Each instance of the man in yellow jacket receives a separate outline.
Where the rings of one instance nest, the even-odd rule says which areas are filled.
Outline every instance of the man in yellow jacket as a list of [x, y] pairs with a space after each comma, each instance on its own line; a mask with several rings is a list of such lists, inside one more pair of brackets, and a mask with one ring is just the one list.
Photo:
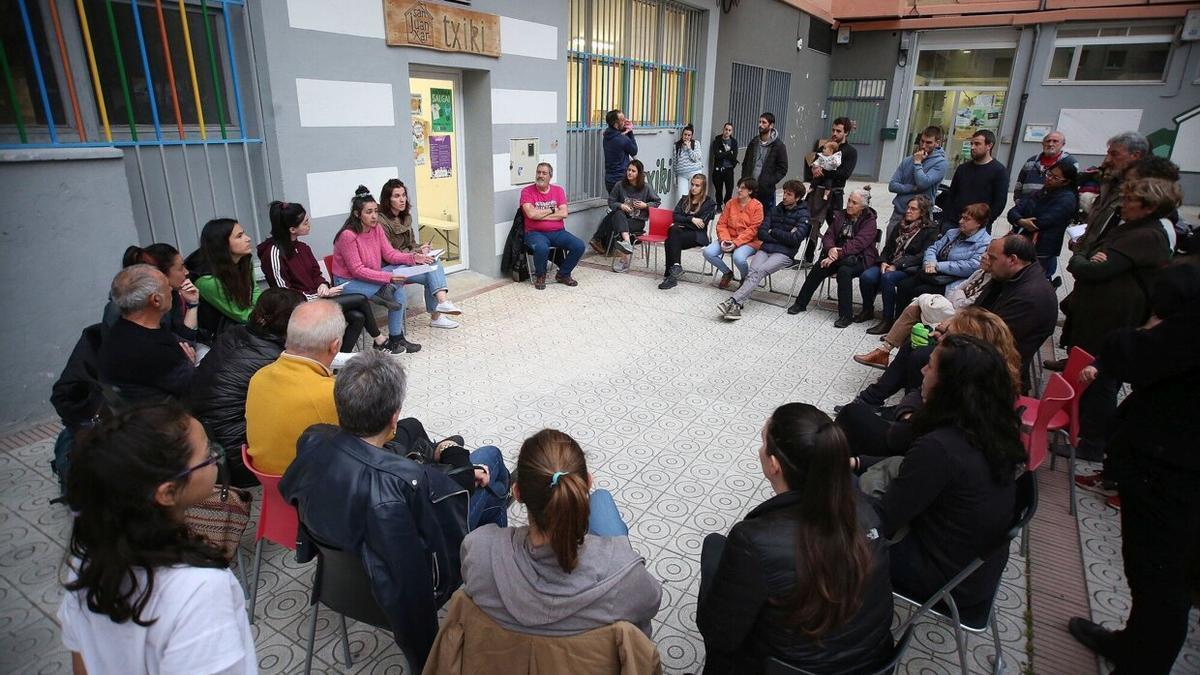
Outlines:
[[341, 345], [341, 339], [346, 327], [344, 316], [338, 305], [329, 300], [316, 300], [297, 307], [289, 320], [285, 350], [275, 362], [259, 370], [250, 380], [246, 403], [246, 434], [249, 454], [256, 470], [264, 473], [281, 475], [295, 458], [297, 440], [309, 426], [321, 423], [338, 425], [338, 418], [333, 398], [334, 380], [331, 365]]

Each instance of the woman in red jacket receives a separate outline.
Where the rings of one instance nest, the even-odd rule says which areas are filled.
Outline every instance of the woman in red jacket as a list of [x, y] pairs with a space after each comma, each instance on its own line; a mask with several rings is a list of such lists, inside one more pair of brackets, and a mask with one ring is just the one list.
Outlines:
[[375, 349], [386, 349], [387, 336], [382, 335], [367, 297], [360, 294], [344, 294], [341, 287], [330, 284], [322, 272], [310, 247], [299, 239], [311, 232], [311, 222], [303, 205], [292, 202], [273, 201], [268, 208], [272, 235], [256, 248], [268, 285], [274, 288], [290, 288], [303, 292], [307, 300], [328, 299], [340, 304], [348, 325], [343, 337], [341, 352], [352, 352], [364, 327], [372, 338]]

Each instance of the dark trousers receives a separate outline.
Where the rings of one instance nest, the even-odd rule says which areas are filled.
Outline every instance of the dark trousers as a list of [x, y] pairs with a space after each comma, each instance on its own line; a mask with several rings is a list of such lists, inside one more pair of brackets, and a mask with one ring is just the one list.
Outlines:
[[1125, 573], [1131, 593], [1131, 610], [1125, 628], [1117, 633], [1117, 670], [1123, 673], [1168, 675], [1186, 638], [1190, 607], [1186, 567], [1197, 553], [1197, 543], [1200, 538], [1200, 472], [1188, 472], [1145, 457], [1138, 453], [1125, 451], [1113, 462], [1122, 504], [1121, 513], [1122, 548]]
[[616, 180], [611, 181], [607, 180], [605, 182], [605, 197], [611, 194], [613, 188], [617, 183], [620, 179]]
[[869, 386], [858, 395], [858, 400], [873, 406], [883, 405], [887, 398], [902, 390], [911, 391], [920, 388], [922, 380], [921, 370], [928, 361], [934, 347], [934, 345], [913, 349], [910, 341], [905, 340], [898, 350], [896, 355], [877, 381]]
[[610, 247], [610, 240], [615, 241], [615, 236], [628, 232], [636, 235], [645, 232], [646, 220], [632, 219], [623, 211], [619, 209], [610, 212], [600, 222], [592, 238], [595, 241], [606, 247], [606, 252], [611, 253], [607, 248]]
[[343, 338], [340, 351], [347, 353], [353, 352], [361, 332], [365, 329], [372, 338], [380, 336], [380, 330], [369, 301], [366, 296], [359, 294], [347, 294], [327, 298], [338, 304], [342, 309], [347, 325]]
[[700, 584], [698, 600], [707, 596], [710, 590], [720, 562], [727, 540], [725, 535], [717, 533], [710, 533], [705, 537], [702, 546], [700, 565]]
[[709, 239], [706, 231], [674, 224], [669, 228], [665, 247], [665, 266], [668, 273], [672, 265], [680, 264], [682, 250], [708, 245]]
[[1117, 397], [1122, 385], [1120, 380], [1099, 371], [1096, 378], [1080, 398], [1080, 440], [1077, 452], [1082, 458], [1096, 460], [1101, 459], [1112, 432], [1111, 423], [1117, 407]]
[[865, 269], [860, 258], [856, 257], [851, 261], [839, 260], [826, 267], [815, 265], [810, 268], [803, 285], [795, 302], [798, 307], [806, 307], [819, 286], [825, 279], [831, 276], [836, 276], [837, 284], [838, 310], [839, 318], [848, 320], [852, 317], [853, 309], [853, 279], [861, 274]]
[[892, 426], [900, 423], [910, 430], [911, 424], [904, 422], [890, 422], [877, 413], [874, 406], [857, 399], [843, 407], [837, 416], [838, 425], [844, 430], [852, 455], [861, 455], [882, 457], [906, 454], [912, 439], [911, 433], [893, 433]]
[[919, 275], [913, 275], [901, 280], [896, 284], [895, 307], [901, 311], [911, 303], [913, 299], [923, 294], [944, 294], [946, 286], [927, 282]]
[[754, 196], [762, 203], [764, 213], [769, 211], [775, 204], [775, 186], [773, 185], [768, 188], [761, 188]]
[[718, 205], [722, 205], [735, 195], [735, 177], [733, 167], [727, 168], [717, 168], [710, 176], [714, 199]]

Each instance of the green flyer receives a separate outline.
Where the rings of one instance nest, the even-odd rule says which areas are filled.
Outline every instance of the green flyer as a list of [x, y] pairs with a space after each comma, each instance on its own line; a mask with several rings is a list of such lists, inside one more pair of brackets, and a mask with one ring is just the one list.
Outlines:
[[430, 91], [430, 108], [432, 127], [433, 132], [453, 133], [454, 132], [452, 102], [452, 90], [433, 88]]

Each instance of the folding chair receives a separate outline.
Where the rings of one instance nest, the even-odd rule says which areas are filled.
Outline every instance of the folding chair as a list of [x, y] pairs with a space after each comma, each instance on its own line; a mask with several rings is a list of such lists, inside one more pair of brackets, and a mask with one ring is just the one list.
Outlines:
[[[898, 629], [907, 631], [915, 621], [925, 614], [950, 622], [954, 629], [957, 650], [963, 675], [969, 675], [965, 632], [980, 634], [991, 628], [994, 650], [993, 673], [1000, 673], [1003, 669], [1002, 651], [996, 619], [995, 599], [1000, 580], [993, 592], [984, 624], [978, 626], [963, 624], [952, 591], [985, 564], [987, 558], [999, 551], [1008, 547], [1010, 543], [1028, 524], [1036, 511], [1038, 502], [1036, 474], [1026, 471], [1016, 479], [1016, 501], [1012, 524], [1000, 541], [981, 556], [974, 559], [923, 603], [906, 597], [898, 592], [892, 593], [895, 599], [917, 608], [908, 619], [901, 624]], [[949, 608], [950, 616], [938, 610], [938, 606]]]

